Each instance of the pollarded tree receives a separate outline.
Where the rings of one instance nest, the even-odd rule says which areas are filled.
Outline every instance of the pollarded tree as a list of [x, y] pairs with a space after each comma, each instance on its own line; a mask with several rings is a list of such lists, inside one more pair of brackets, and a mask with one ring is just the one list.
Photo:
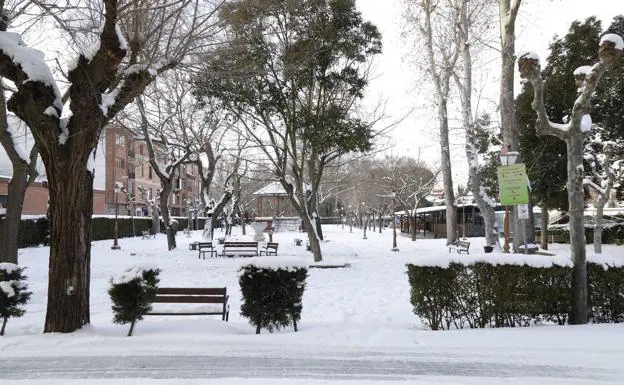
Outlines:
[[[208, 2], [187, 0], [171, 3], [158, 0], [134, 2], [103, 0], [90, 10], [100, 17], [100, 29], [93, 33], [92, 44], [83, 49], [67, 70], [67, 93], [63, 96], [52, 73], [39, 52], [24, 45], [18, 35], [0, 31], [0, 76], [13, 82], [16, 88], [7, 103], [8, 109], [29, 125], [46, 170], [50, 197], [51, 240], [47, 311], [44, 332], [71, 332], [90, 322], [90, 290], [91, 222], [93, 198], [94, 162], [96, 146], [105, 125], [121, 110], [132, 101], [161, 73], [175, 66], [188, 54], [201, 46], [197, 43], [205, 37], [213, 8]], [[124, 38], [120, 24], [121, 19], [134, 26], [127, 30], [129, 39]], [[167, 41], [149, 40], [155, 36], [168, 35]]]
[[584, 233], [584, 195], [583, 184], [584, 176], [583, 159], [584, 141], [586, 134], [591, 131], [591, 119], [588, 114], [590, 107], [590, 100], [596, 89], [601, 78], [608, 70], [617, 66], [624, 46], [624, 42], [620, 36], [613, 34], [606, 34], [600, 39], [599, 54], [599, 61], [591, 67], [585, 67], [580, 70], [575, 70], [574, 74], [578, 87], [578, 96], [574, 102], [568, 123], [561, 124], [550, 121], [544, 104], [544, 86], [541, 71], [539, 57], [533, 53], [526, 53], [520, 56], [518, 63], [521, 77], [530, 81], [534, 91], [534, 98], [532, 106], [537, 114], [536, 131], [538, 135], [549, 135], [554, 136], [565, 142], [567, 147], [567, 183], [569, 207], [571, 255], [573, 263], [573, 304], [571, 322], [575, 324], [588, 323], [588, 303], [586, 255]]
[[317, 193], [326, 165], [348, 152], [364, 152], [371, 149], [374, 135], [372, 124], [357, 116], [356, 109], [367, 84], [369, 59], [381, 52], [381, 36], [375, 26], [363, 20], [353, 0], [279, 0], [263, 2], [252, 0], [227, 2], [221, 13], [221, 19], [230, 38], [229, 42], [218, 48], [206, 62], [206, 72], [197, 82], [197, 95], [219, 99], [245, 129], [246, 134], [267, 159], [305, 225], [314, 259], [319, 262], [322, 258], [318, 228], [320, 220], [317, 210]]

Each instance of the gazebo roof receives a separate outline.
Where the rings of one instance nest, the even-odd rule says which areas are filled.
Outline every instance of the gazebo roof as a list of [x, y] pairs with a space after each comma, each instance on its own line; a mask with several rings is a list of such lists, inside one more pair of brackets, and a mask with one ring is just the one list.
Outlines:
[[267, 195], [286, 196], [287, 194], [280, 182], [274, 181], [262, 188], [253, 193], [253, 195], [257, 195], [261, 196], [263, 195]]

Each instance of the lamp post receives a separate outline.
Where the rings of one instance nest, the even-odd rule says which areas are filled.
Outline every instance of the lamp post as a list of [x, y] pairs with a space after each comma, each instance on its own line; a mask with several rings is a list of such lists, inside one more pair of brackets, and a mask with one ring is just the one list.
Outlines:
[[120, 192], [121, 188], [117, 182], [115, 182], [114, 191], [115, 196], [114, 197], [115, 208], [114, 229], [114, 242], [112, 246], [111, 247], [112, 250], [117, 250], [121, 249], [121, 248], [118, 243], [118, 193]]
[[[504, 231], [504, 238], [503, 253], [510, 253], [509, 238], [510, 225], [509, 210], [510, 206], [506, 205], [505, 210], [503, 223]], [[508, 145], [507, 148], [502, 150], [500, 156], [501, 163], [503, 167], [515, 164], [515, 162], [519, 155], [519, 153], [515, 151], [509, 151], [512, 146]]]

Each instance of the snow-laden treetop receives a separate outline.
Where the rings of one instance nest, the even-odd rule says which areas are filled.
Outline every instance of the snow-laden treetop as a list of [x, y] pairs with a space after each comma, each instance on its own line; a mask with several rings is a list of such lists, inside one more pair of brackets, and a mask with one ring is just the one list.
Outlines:
[[614, 48], [618, 50], [624, 50], [624, 40], [619, 35], [610, 33], [611, 34], [606, 34], [602, 37], [600, 41], [600, 45], [603, 45], [604, 42], [610, 42], [614, 44]]

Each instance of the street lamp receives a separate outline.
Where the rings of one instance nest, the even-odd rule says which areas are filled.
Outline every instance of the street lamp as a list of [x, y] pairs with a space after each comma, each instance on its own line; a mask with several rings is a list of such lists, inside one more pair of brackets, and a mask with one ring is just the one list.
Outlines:
[[[517, 157], [518, 159], [519, 153], [516, 151], [509, 151], [512, 145], [508, 145], [507, 149], [503, 149], [500, 154], [500, 158], [502, 166], [507, 166], [515, 164]], [[505, 206], [504, 221], [503, 225], [504, 227], [504, 240], [503, 253], [510, 253], [509, 238], [510, 225], [509, 212], [509, 206]]]
[[111, 245], [111, 249], [116, 250], [122, 249], [121, 248], [118, 243], [118, 194], [122, 189], [122, 187], [116, 182], [115, 181], [114, 191], [115, 195], [114, 198], [115, 208], [114, 229], [114, 242], [112, 246]]

